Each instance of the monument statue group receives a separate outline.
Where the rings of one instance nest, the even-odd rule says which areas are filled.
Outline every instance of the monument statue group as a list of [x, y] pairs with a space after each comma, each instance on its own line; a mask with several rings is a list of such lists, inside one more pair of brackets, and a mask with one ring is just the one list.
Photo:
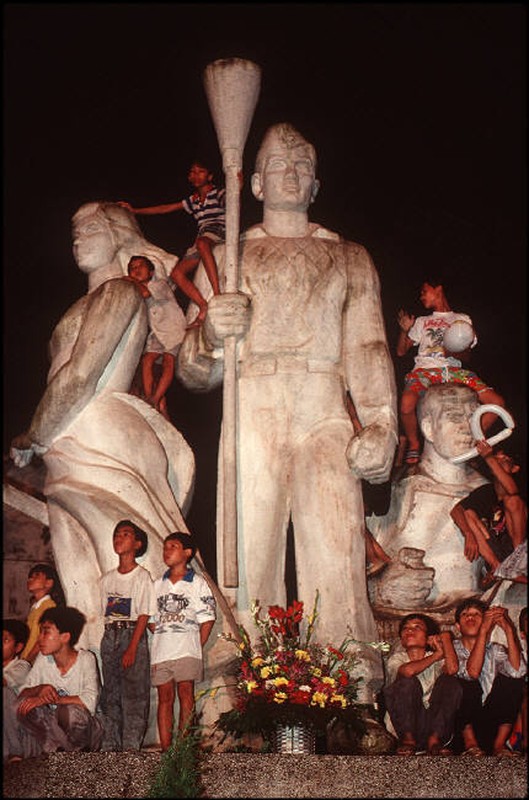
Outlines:
[[[319, 189], [316, 149], [288, 122], [270, 126], [262, 139], [251, 180], [252, 193], [263, 206], [262, 221], [240, 234], [227, 208], [227, 240], [214, 245], [220, 292], [215, 292], [202, 262], [193, 281], [208, 307], [203, 320], [193, 326], [198, 307], [192, 302], [187, 313], [188, 324], [176, 357], [176, 376], [190, 391], [207, 392], [229, 379], [233, 385], [232, 401], [226, 400], [218, 463], [217, 518], [218, 587], [237, 623], [251, 627], [251, 601], [258, 599], [262, 607], [286, 604], [285, 567], [288, 527], [292, 527], [295, 552], [297, 599], [310, 609], [317, 589], [321, 598], [315, 639], [340, 642], [348, 635], [356, 639], [363, 681], [360, 699], [370, 703], [383, 683], [381, 653], [367, 644], [380, 639], [380, 621], [397, 620], [412, 610], [426, 611], [446, 622], [459, 599], [480, 595], [480, 561], [464, 557], [464, 537], [449, 514], [454, 505], [487, 480], [467, 461], [452, 460], [475, 444], [469, 421], [480, 404], [476, 392], [464, 384], [444, 383], [428, 389], [418, 407], [418, 422], [425, 445], [417, 467], [391, 486], [391, 500], [386, 514], [366, 516], [361, 483], [382, 484], [390, 481], [399, 438], [397, 386], [382, 310], [378, 273], [366, 248], [308, 219]], [[116, 565], [112, 533], [119, 520], [130, 519], [148, 534], [148, 547], [142, 563], [155, 578], [163, 574], [162, 542], [171, 531], [189, 532], [185, 520], [194, 492], [194, 455], [175, 424], [131, 389], [150, 328], [148, 306], [132, 280], [124, 280], [132, 256], [147, 256], [161, 281], [169, 277], [177, 258], [146, 240], [130, 207], [118, 202], [91, 202], [81, 206], [72, 219], [73, 253], [77, 266], [88, 278], [87, 292], [62, 316], [50, 340], [51, 363], [47, 384], [27, 430], [13, 441], [11, 453], [16, 465], [24, 466], [37, 454], [47, 466], [45, 486], [54, 558], [67, 599], [87, 616], [83, 645], [97, 650], [103, 632], [98, 579]], [[368, 580], [366, 572], [366, 528], [388, 555], [387, 567]], [[235, 226], [236, 283], [229, 272]], [[226, 437], [234, 440], [235, 484], [230, 473], [233, 468]], [[352, 399], [359, 424], [355, 430], [345, 397]], [[227, 481], [236, 495], [231, 507]]]

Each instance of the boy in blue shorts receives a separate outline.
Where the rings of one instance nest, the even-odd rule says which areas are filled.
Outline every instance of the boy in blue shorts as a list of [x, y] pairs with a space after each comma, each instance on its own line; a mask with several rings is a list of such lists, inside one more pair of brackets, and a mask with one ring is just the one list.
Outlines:
[[162, 577], [154, 582], [157, 608], [155, 617], [151, 653], [151, 671], [152, 685], [158, 689], [158, 729], [162, 750], [167, 750], [171, 745], [174, 720], [174, 701], [177, 693], [179, 702], [179, 730], [183, 732], [192, 720], [194, 708], [194, 681], [203, 679], [203, 648], [210, 635], [216, 617], [215, 602], [206, 580], [192, 569], [189, 563], [197, 550], [190, 534], [175, 531], [165, 538], [163, 546], [163, 559], [168, 568]]
[[[464, 368], [460, 359], [446, 351], [443, 342], [444, 333], [457, 319], [472, 324], [470, 317], [466, 314], [452, 311], [448, 302], [442, 280], [432, 278], [423, 282], [420, 292], [420, 300], [424, 307], [433, 311], [429, 315], [416, 318], [401, 308], [397, 317], [400, 330], [396, 350], [397, 356], [405, 356], [412, 346], [418, 346], [414, 369], [405, 376], [405, 385], [400, 404], [400, 420], [407, 439], [407, 447], [405, 462], [409, 465], [418, 464], [420, 457], [420, 445], [416, 410], [417, 402], [430, 385], [438, 383], [457, 383], [466, 385], [475, 390], [481, 404], [494, 404], [504, 407], [504, 400], [495, 390], [486, 384], [473, 372]], [[483, 415], [482, 422], [484, 429], [488, 428], [496, 417], [492, 413]], [[476, 346], [477, 340], [475, 336], [470, 348]]]

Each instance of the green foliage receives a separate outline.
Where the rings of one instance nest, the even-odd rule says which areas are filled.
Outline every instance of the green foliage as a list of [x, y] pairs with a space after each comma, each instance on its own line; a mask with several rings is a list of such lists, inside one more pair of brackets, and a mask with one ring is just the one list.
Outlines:
[[160, 767], [152, 783], [147, 798], [192, 798], [201, 796], [200, 773], [200, 751], [201, 732], [199, 727], [193, 727], [183, 733], [177, 732], [169, 749], [163, 754]]

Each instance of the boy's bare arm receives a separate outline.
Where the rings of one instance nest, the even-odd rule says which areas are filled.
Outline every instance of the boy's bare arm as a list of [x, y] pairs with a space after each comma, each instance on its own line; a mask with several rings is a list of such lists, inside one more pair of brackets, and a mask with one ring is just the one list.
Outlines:
[[467, 662], [467, 672], [470, 678], [477, 680], [483, 667], [486, 646], [490, 633], [498, 622], [498, 614], [497, 607], [489, 607], [483, 616], [483, 620]]
[[453, 645], [452, 635], [451, 635], [450, 631], [442, 631], [438, 636], [432, 638], [438, 638], [444, 655], [444, 661], [443, 670], [446, 674], [451, 675], [457, 674], [459, 667], [459, 661]]
[[25, 716], [35, 708], [53, 703], [57, 703], [59, 696], [54, 686], [50, 684], [42, 684], [31, 687], [28, 687], [22, 690], [19, 695], [19, 703], [17, 709], [18, 714]]
[[134, 664], [136, 659], [137, 649], [141, 638], [147, 626], [149, 615], [139, 615], [135, 626], [133, 635], [129, 644], [122, 656], [121, 662], [124, 669], [126, 669]]
[[211, 621], [204, 622], [200, 624], [200, 641], [202, 648], [207, 641], [209, 637], [214, 624], [214, 620], [209, 620]]
[[434, 645], [434, 651], [426, 655], [422, 658], [405, 663], [400, 666], [397, 674], [403, 677], [413, 677], [419, 674], [432, 664], [443, 659], [444, 655], [442, 649], [438, 646]]
[[57, 705], [67, 705], [71, 704], [80, 706], [86, 709], [86, 705], [78, 695], [59, 695], [54, 686], [50, 684], [42, 684], [34, 687], [29, 687], [21, 691], [19, 697], [20, 702], [17, 710], [21, 715], [25, 716], [34, 708], [44, 705], [54, 704]]
[[174, 203], [162, 204], [154, 206], [139, 208], [135, 208], [125, 201], [118, 201], [117, 204], [135, 214], [148, 215], [163, 214], [181, 210], [183, 209], [183, 202], [179, 201]]
[[521, 648], [517, 633], [514, 624], [509, 616], [507, 609], [502, 607], [497, 607], [502, 612], [498, 617], [497, 625], [504, 631], [507, 641], [507, 646], [509, 661], [514, 670], [518, 670], [521, 662]]
[[512, 477], [502, 466], [494, 454], [492, 448], [488, 442], [478, 440], [476, 443], [476, 448], [478, 452], [488, 465], [493, 475], [498, 481], [505, 492], [510, 495], [519, 493], [518, 487], [515, 480]]
[[464, 556], [471, 562], [477, 559], [479, 552], [478, 544], [470, 525], [464, 507], [458, 502], [452, 509], [450, 513], [453, 520], [463, 535], [465, 540], [464, 549]]
[[397, 319], [400, 329], [396, 347], [396, 354], [399, 356], [404, 356], [408, 351], [415, 344], [408, 335], [408, 333], [415, 321], [415, 317], [403, 309], [400, 309], [397, 316]]

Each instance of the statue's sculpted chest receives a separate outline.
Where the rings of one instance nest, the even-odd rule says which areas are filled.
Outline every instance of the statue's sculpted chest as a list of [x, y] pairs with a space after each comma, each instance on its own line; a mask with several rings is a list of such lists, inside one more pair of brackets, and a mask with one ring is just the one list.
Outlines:
[[311, 237], [293, 239], [266, 237], [245, 243], [242, 260], [242, 290], [250, 295], [252, 303], [252, 321], [250, 335], [252, 352], [265, 352], [279, 348], [286, 350], [306, 347], [308, 353], [316, 346], [324, 329], [334, 340], [341, 326], [341, 313], [347, 290], [345, 274], [340, 256], [341, 248], [339, 243], [319, 240]]

